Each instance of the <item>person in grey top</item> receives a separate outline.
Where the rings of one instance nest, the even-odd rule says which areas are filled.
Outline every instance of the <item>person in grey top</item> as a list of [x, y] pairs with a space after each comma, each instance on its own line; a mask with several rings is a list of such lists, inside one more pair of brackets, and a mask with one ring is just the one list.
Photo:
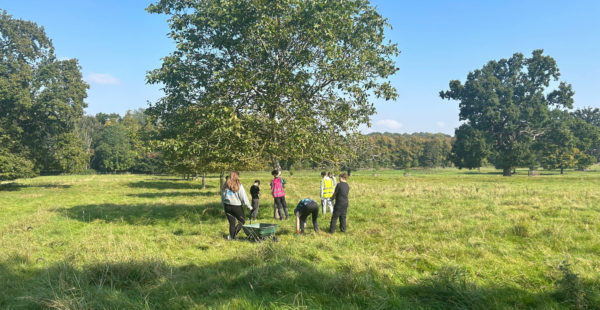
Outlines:
[[230, 174], [221, 191], [221, 199], [229, 224], [229, 234], [227, 238], [229, 240], [235, 239], [245, 222], [244, 212], [242, 206], [243, 204], [251, 211], [253, 209], [248, 199], [244, 188], [239, 179], [239, 172], [233, 170]]

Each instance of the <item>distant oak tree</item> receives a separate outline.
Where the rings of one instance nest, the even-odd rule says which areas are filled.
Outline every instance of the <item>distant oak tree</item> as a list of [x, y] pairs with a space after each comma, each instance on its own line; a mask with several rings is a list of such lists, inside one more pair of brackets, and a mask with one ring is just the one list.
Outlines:
[[459, 119], [482, 135], [490, 151], [490, 161], [498, 168], [503, 170], [503, 175], [510, 176], [513, 169], [518, 166], [530, 164], [532, 156], [532, 146], [536, 138], [544, 133], [551, 110], [556, 109], [572, 108], [574, 93], [570, 84], [561, 81], [555, 89], [550, 88], [550, 81], [558, 81], [560, 74], [555, 61], [552, 57], [543, 55], [543, 50], [535, 50], [530, 58], [526, 58], [520, 53], [515, 53], [511, 58], [488, 62], [485, 66], [468, 74], [465, 84], [457, 80], [449, 81], [450, 90], [440, 92], [441, 98], [459, 101]]

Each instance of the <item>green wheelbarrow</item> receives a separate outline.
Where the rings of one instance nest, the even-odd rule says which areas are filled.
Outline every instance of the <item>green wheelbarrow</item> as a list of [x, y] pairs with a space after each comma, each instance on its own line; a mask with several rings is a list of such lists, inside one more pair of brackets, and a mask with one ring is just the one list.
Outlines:
[[269, 238], [277, 243], [278, 239], [275, 235], [277, 228], [278, 224], [259, 223], [257, 224], [251, 224], [242, 226], [244, 232], [248, 237], [248, 239], [258, 242], [264, 241]]

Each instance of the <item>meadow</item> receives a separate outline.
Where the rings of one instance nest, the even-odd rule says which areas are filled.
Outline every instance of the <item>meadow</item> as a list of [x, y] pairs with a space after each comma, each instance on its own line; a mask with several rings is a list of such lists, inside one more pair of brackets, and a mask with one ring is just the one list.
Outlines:
[[[497, 170], [467, 171], [440, 169], [436, 170], [413, 170], [408, 177], [401, 171], [357, 171], [350, 178], [350, 202], [347, 233], [314, 233], [309, 219], [305, 235], [296, 235], [293, 218], [280, 224], [278, 231], [279, 242], [227, 241], [227, 221], [218, 196], [219, 177], [209, 176], [206, 189], [202, 189], [199, 181], [190, 181], [171, 176], [124, 175], [83, 175], [49, 176], [5, 182], [0, 186], [0, 308], [5, 309], [441, 309], [600, 309], [600, 171], [549, 173], [530, 177], [523, 170], [513, 177], [502, 177]], [[286, 172], [288, 205], [291, 213], [300, 198], [319, 199], [319, 171], [300, 171], [291, 176]], [[268, 192], [269, 172], [243, 172], [240, 178], [247, 189], [256, 177], [262, 181], [260, 222], [272, 223], [273, 203]], [[328, 229], [331, 214], [319, 216], [320, 228]]]

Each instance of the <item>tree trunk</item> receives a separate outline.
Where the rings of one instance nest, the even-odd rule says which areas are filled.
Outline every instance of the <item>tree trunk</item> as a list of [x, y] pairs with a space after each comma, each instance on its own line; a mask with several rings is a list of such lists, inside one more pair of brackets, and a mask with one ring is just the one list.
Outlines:
[[351, 175], [351, 169], [347, 169], [347, 174], [349, 178]]
[[201, 188], [204, 189], [206, 188], [205, 177], [206, 179], [206, 172], [203, 172], [202, 177], [201, 184]]
[[564, 173], [564, 169], [562, 166], [560, 169], [560, 174], [562, 175]]
[[224, 182], [224, 173], [222, 170], [220, 173], [220, 189], [223, 188]]
[[283, 170], [281, 168], [281, 166], [279, 160], [280, 159], [274, 158], [273, 157], [272, 163], [273, 169], [279, 171]]
[[511, 170], [513, 170], [509, 167], [507, 168], [503, 168], [503, 176], [511, 176]]

